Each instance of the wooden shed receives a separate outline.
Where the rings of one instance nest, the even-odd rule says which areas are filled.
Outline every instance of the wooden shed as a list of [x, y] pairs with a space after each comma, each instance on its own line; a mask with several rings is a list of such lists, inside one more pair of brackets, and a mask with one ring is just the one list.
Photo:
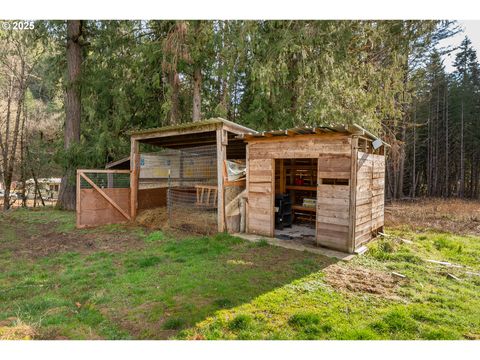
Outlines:
[[[208, 233], [220, 231], [241, 232], [302, 242], [353, 253], [383, 229], [384, 213], [385, 143], [359, 125], [325, 127], [302, 127], [275, 131], [259, 132], [223, 119], [217, 118], [197, 122], [131, 132], [131, 156], [108, 164], [104, 170], [77, 170], [77, 226], [82, 227], [135, 220], [139, 211], [163, 208], [168, 217], [168, 226], [190, 231]], [[229, 177], [236, 170], [238, 177]]]
[[317, 245], [349, 253], [353, 253], [383, 229], [384, 218], [385, 143], [369, 132], [357, 125], [332, 127], [306, 127], [244, 135], [238, 136], [247, 142], [247, 185], [248, 203], [246, 211], [246, 232], [254, 234], [280, 238], [286, 234], [294, 241], [296, 232], [308, 234], [309, 230]]

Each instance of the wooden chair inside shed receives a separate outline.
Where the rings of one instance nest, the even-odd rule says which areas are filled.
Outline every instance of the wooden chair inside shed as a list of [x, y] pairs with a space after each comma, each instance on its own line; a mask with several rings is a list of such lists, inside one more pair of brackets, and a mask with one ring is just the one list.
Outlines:
[[198, 207], [209, 208], [217, 208], [218, 187], [213, 185], [196, 185], [196, 201], [195, 205]]

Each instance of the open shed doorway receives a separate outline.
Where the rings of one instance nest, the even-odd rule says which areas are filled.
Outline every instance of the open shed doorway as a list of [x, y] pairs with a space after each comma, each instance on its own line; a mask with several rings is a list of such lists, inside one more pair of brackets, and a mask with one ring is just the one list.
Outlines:
[[274, 237], [284, 240], [289, 240], [308, 245], [316, 245], [316, 218], [317, 184], [318, 158], [303, 158], [301, 159], [275, 159], [275, 218]]

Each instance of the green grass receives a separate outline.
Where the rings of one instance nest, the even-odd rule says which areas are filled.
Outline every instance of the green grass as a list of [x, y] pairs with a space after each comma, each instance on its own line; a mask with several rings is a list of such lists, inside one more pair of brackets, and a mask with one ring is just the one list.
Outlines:
[[[347, 263], [339, 263], [321, 256], [270, 246], [266, 242], [252, 243], [224, 234], [208, 237], [175, 237], [167, 232], [149, 232], [134, 226], [111, 225], [95, 229], [74, 230], [74, 213], [52, 210], [22, 210], [0, 215], [0, 322], [13, 316], [36, 327], [39, 338], [104, 339], [156, 338], [255, 339], [468, 339], [480, 337], [480, 277], [467, 275], [465, 271], [479, 272], [480, 238], [437, 232], [417, 232], [394, 229], [386, 232], [393, 236], [412, 240], [414, 244], [402, 244], [390, 238], [377, 240], [370, 245], [370, 252]], [[105, 249], [92, 251], [71, 248], [44, 256], [27, 256], [19, 252], [18, 246], [39, 232], [55, 238], [58, 234], [70, 234], [72, 238], [101, 236], [103, 241], [117, 241], [118, 236], [130, 236], [139, 239], [138, 246], [122, 250]], [[398, 272], [408, 277], [388, 296], [339, 289], [329, 284], [325, 269], [332, 265], [344, 267], [354, 273], [359, 268], [384, 274]], [[447, 268], [424, 260], [445, 260], [466, 268]], [[457, 275], [461, 281], [452, 280], [446, 273]]]
[[[402, 244], [390, 238], [377, 240], [370, 244], [370, 250], [365, 256], [357, 257], [345, 266], [354, 270], [359, 267], [385, 273], [397, 272], [406, 275], [408, 279], [399, 285], [394, 296], [384, 296], [360, 292], [345, 291], [334, 288], [327, 283], [323, 271], [315, 272], [282, 287], [261, 295], [252, 301], [230, 309], [222, 310], [181, 334], [181, 338], [230, 339], [242, 339], [246, 333], [233, 324], [247, 324], [251, 338], [272, 339], [462, 339], [480, 338], [480, 277], [467, 275], [466, 271], [480, 272], [478, 260], [480, 253], [480, 238], [471, 236], [458, 236], [453, 234], [434, 232], [419, 233], [391, 230], [391, 235], [412, 240], [414, 244]], [[464, 268], [448, 268], [427, 262], [428, 259], [445, 261], [464, 266]], [[462, 281], [452, 280], [447, 276], [448, 272], [457, 275]], [[238, 318], [251, 320], [239, 322]]]
[[[0, 225], [10, 231], [0, 233], [0, 322], [12, 316], [37, 325], [40, 338], [61, 338], [82, 339], [95, 338], [118, 339], [141, 338], [167, 338], [193, 326], [219, 310], [237, 306], [325, 266], [326, 259], [314, 255], [275, 248], [266, 248], [260, 251], [249, 242], [223, 234], [211, 237], [184, 237], [180, 239], [159, 231], [149, 233], [140, 228], [129, 226], [107, 226], [95, 229], [77, 230], [73, 229], [74, 215], [53, 210], [33, 211], [22, 210], [0, 216]], [[36, 229], [53, 238], [70, 227], [72, 238], [96, 234], [115, 243], [119, 234], [138, 237], [141, 246], [123, 251], [61, 251], [45, 256], [11, 256], [20, 250], [1, 245], [19, 243], [28, 240]]]

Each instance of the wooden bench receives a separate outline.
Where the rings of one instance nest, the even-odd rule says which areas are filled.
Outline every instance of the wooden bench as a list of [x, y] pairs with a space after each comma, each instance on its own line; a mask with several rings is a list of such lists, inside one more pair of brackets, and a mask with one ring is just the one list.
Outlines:
[[210, 208], [217, 208], [218, 187], [213, 185], [195, 185], [196, 191], [196, 201], [195, 205], [199, 207]]

